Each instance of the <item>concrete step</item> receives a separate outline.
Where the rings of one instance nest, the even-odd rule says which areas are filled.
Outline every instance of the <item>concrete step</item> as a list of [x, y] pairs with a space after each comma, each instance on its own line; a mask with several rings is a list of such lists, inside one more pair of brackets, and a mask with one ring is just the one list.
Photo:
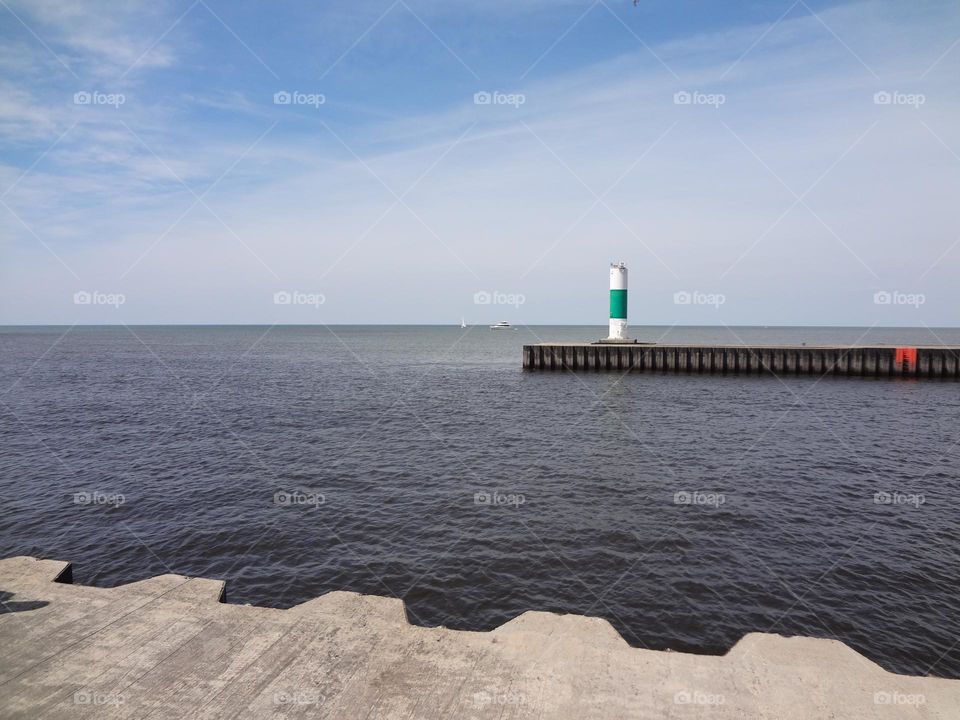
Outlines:
[[631, 648], [605, 619], [529, 611], [488, 633], [411, 626], [401, 600], [336, 591], [286, 610], [225, 604], [223, 581], [168, 574], [108, 589], [66, 584], [69, 563], [25, 557], [0, 559], [0, 585], [5, 593], [0, 623], [0, 716], [7, 718], [236, 718], [291, 717], [372, 718], [764, 718], [780, 720], [822, 718], [920, 718], [950, 720], [960, 717], [960, 681], [892, 675], [839, 641], [749, 633], [723, 657]]

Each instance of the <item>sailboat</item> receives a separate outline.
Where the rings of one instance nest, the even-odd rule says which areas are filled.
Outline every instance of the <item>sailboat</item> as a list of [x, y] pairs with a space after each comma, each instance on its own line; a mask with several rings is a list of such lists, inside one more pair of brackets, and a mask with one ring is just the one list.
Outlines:
[[462, 316], [461, 320], [461, 324], [460, 325], [461, 329], [466, 329], [467, 327], [466, 322], [465, 324], [465, 320]]

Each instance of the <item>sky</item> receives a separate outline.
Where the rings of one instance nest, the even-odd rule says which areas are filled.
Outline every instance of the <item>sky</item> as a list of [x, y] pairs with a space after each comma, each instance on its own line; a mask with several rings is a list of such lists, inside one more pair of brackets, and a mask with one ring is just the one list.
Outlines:
[[197, 323], [426, 323], [605, 324], [608, 310], [608, 264], [624, 260], [630, 269], [630, 324], [958, 326], [960, 309], [960, 5], [955, 0], [898, 2], [619, 0], [491, 0], [475, 3], [428, 0], [357, 0], [334, 2], [1, 0], [0, 5], [0, 324]]

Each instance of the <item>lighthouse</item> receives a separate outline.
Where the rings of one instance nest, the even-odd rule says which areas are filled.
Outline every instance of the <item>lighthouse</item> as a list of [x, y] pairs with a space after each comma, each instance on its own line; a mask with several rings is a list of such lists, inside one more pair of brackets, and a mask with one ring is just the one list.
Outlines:
[[626, 265], [621, 261], [620, 263], [610, 263], [610, 303], [609, 326], [609, 337], [605, 340], [609, 342], [629, 342], [627, 335], [628, 273]]

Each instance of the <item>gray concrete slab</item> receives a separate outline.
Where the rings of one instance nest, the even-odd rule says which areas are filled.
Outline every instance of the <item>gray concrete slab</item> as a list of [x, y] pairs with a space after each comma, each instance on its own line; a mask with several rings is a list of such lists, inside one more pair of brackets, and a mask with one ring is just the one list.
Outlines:
[[5, 593], [0, 620], [0, 716], [7, 718], [571, 718], [762, 718], [772, 720], [840, 718], [957, 720], [960, 716], [960, 681], [892, 675], [838, 641], [750, 633], [723, 657], [632, 649], [604, 619], [530, 611], [488, 633], [410, 626], [400, 600], [335, 591], [285, 611], [222, 603], [223, 582], [167, 574], [108, 590], [54, 582], [69, 566], [64, 562], [17, 557], [0, 560], [0, 589]]

